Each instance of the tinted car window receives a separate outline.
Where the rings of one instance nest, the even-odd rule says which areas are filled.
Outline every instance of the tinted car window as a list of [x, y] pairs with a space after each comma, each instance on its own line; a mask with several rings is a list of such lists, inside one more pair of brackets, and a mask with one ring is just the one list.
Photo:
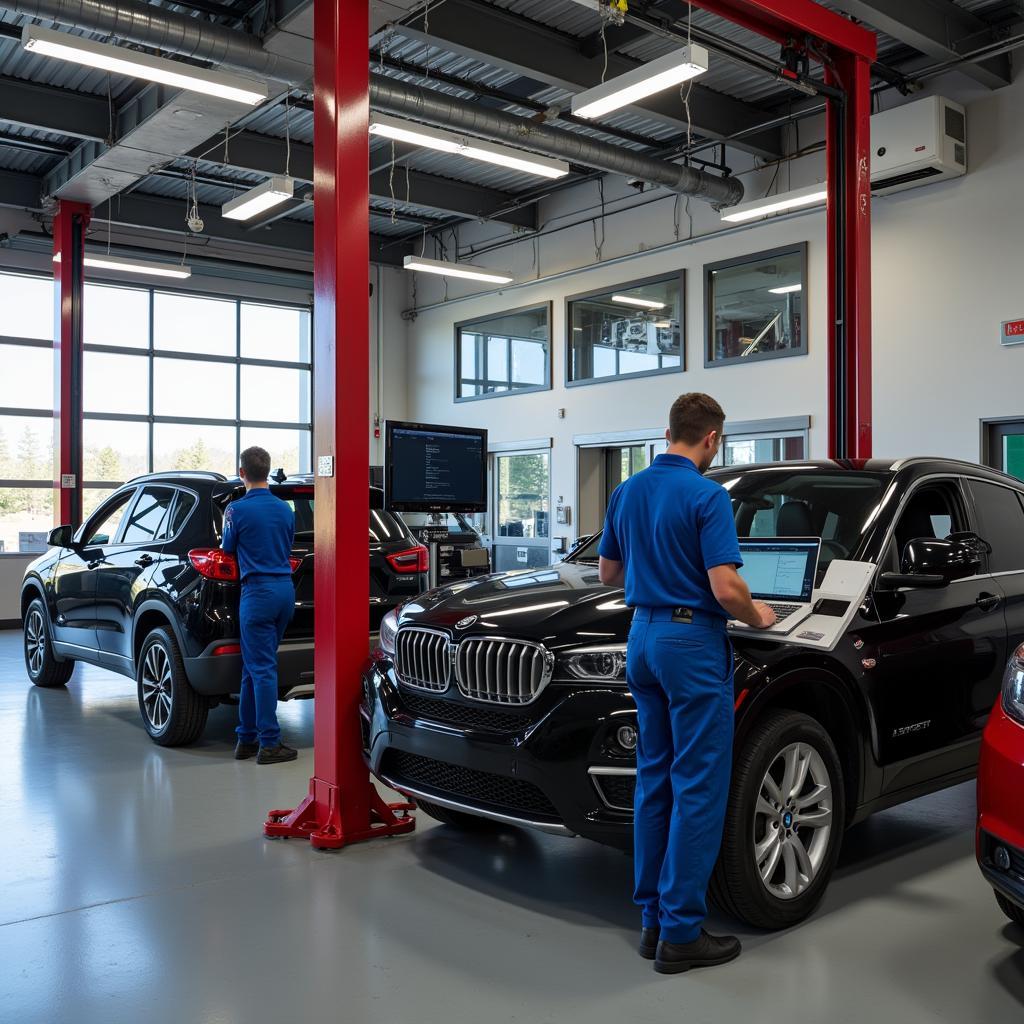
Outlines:
[[184, 491], [179, 491], [168, 531], [168, 537], [174, 537], [179, 533], [197, 502], [195, 495]]
[[894, 534], [896, 563], [900, 564], [907, 545], [915, 539], [944, 539], [952, 533], [966, 531], [968, 527], [959, 490], [955, 483], [947, 482], [920, 486], [914, 491], [897, 522]]
[[133, 544], [166, 540], [169, 511], [174, 497], [174, 489], [159, 487], [146, 487], [132, 510], [121, 543]]
[[989, 572], [1024, 570], [1024, 510], [1017, 492], [1007, 487], [971, 480], [969, 486], [974, 496], [980, 536], [993, 548], [989, 558]]
[[103, 507], [96, 516], [87, 526], [83, 534], [83, 544], [88, 545], [109, 544], [115, 538], [128, 504], [136, 491], [131, 489], [116, 497], [113, 504]]

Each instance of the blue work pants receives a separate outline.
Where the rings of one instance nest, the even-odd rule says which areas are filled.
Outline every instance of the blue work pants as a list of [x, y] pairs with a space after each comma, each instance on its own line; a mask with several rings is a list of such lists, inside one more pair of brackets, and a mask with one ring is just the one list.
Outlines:
[[258, 739], [261, 747], [274, 747], [280, 743], [280, 730], [277, 718], [278, 684], [278, 646], [294, 613], [295, 589], [290, 576], [249, 575], [242, 585], [240, 608], [240, 627], [243, 668], [239, 707], [239, 724], [236, 730], [239, 741], [251, 744]]
[[720, 848], [731, 773], [734, 704], [732, 650], [724, 619], [694, 610], [690, 622], [673, 621], [673, 609], [636, 609], [628, 640], [627, 679], [638, 709], [637, 782], [635, 796], [635, 901], [642, 909], [643, 927], [660, 927], [662, 941], [685, 943], [698, 939], [706, 911], [706, 888]]

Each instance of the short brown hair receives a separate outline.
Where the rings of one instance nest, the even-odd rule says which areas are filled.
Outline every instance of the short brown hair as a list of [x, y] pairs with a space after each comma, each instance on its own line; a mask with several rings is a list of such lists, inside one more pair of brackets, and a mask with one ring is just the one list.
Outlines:
[[711, 431], [717, 431], [721, 435], [725, 419], [725, 413], [717, 401], [707, 394], [694, 392], [681, 395], [676, 399], [671, 408], [669, 418], [670, 442], [696, 445]]
[[271, 466], [271, 457], [266, 450], [258, 446], [252, 446], [243, 451], [240, 456], [240, 467], [244, 472], [247, 479], [254, 483], [264, 483], [268, 478]]

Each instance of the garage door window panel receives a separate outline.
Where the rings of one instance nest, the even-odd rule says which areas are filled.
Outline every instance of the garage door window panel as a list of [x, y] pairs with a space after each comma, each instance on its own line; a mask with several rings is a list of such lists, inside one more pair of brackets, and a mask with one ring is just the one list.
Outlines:
[[178, 470], [203, 470], [219, 472], [231, 477], [237, 473], [236, 427], [224, 425], [170, 423], [156, 423], [153, 429], [153, 459], [155, 472]]
[[140, 355], [92, 351], [86, 350], [83, 355], [84, 405], [85, 413], [147, 414], [149, 410], [149, 375], [150, 367], [148, 355]]
[[52, 343], [54, 322], [53, 305], [53, 284], [51, 278], [3, 272], [0, 275], [0, 309], [3, 313], [0, 323], [0, 336], [44, 340]]
[[86, 417], [83, 423], [83, 460], [84, 478], [87, 484], [105, 483], [109, 485], [117, 485], [149, 471], [149, 424], [146, 420], [106, 419]]
[[567, 304], [568, 344], [567, 365], [567, 384], [571, 386], [616, 378], [629, 378], [683, 371], [684, 365], [685, 328], [684, 289], [685, 275], [681, 272], [668, 276], [626, 283], [609, 290], [570, 297]]
[[165, 292], [154, 292], [153, 343], [156, 350], [160, 350], [232, 357], [237, 356], [237, 305], [235, 301]]
[[0, 376], [0, 408], [15, 408], [48, 411], [52, 409], [53, 399], [53, 356], [52, 345], [39, 346], [2, 343], [0, 347], [0, 367], [4, 368]]
[[99, 345], [148, 350], [150, 346], [150, 290], [143, 288], [128, 288], [86, 283], [84, 291], [83, 337], [85, 345]]
[[551, 306], [545, 305], [506, 312], [480, 320], [462, 322], [455, 325], [455, 401], [463, 401], [551, 389], [550, 334]]

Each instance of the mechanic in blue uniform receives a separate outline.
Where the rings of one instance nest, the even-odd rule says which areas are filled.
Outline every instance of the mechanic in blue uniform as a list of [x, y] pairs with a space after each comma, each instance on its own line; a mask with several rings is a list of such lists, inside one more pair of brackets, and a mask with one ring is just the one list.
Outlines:
[[635, 610], [627, 646], [627, 678], [638, 712], [637, 781], [635, 795], [635, 901], [642, 909], [641, 953], [662, 974], [728, 962], [740, 954], [738, 938], [712, 936], [703, 930], [707, 885], [720, 848], [731, 773], [734, 705], [732, 649], [725, 625], [733, 617], [753, 627], [766, 628], [776, 620], [770, 608], [754, 600], [736, 568], [742, 564], [729, 494], [721, 485], [704, 476], [720, 447], [725, 413], [712, 397], [692, 392], [679, 397], [670, 409], [667, 452], [656, 457], [652, 465], [621, 484], [611, 497], [599, 550], [601, 582], [608, 586], [625, 586], [625, 602]]
[[237, 556], [241, 581], [240, 629], [243, 666], [235, 758], [241, 760], [256, 756], [257, 764], [271, 764], [295, 760], [298, 751], [282, 743], [277, 716], [278, 687], [277, 648], [294, 613], [295, 595], [290, 558], [294, 537], [294, 515], [290, 506], [270, 492], [268, 483], [271, 461], [267, 450], [253, 446], [241, 453], [239, 475], [247, 488], [244, 496], [230, 503], [225, 510], [222, 549]]

